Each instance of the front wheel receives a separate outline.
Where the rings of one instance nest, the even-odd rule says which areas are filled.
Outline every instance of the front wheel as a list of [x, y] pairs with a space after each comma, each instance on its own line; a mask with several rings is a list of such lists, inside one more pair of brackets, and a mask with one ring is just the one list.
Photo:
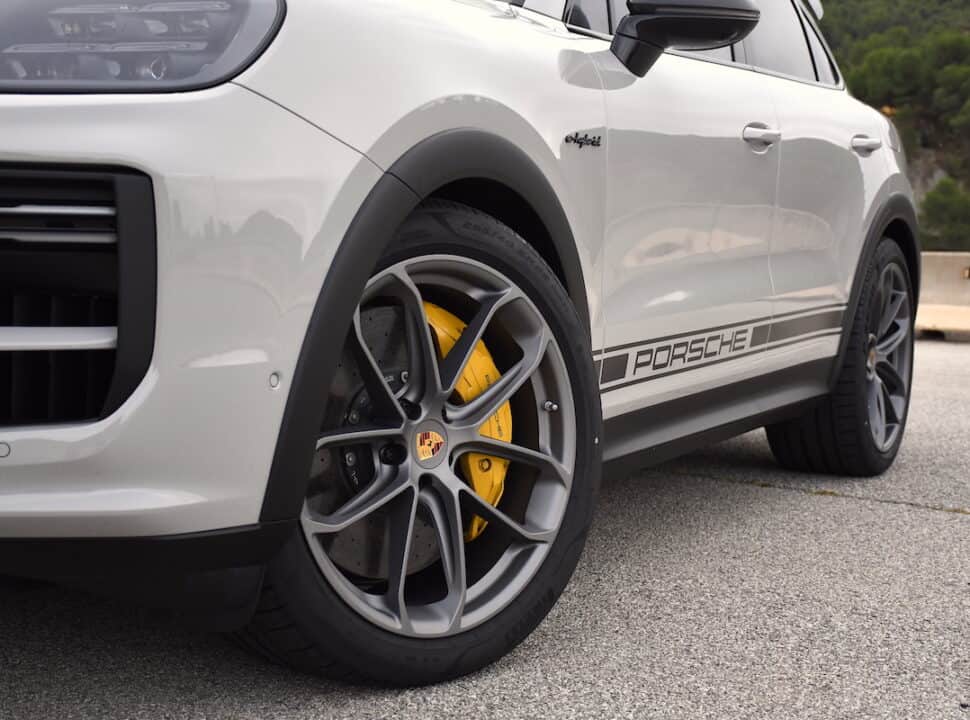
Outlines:
[[866, 275], [835, 390], [814, 409], [802, 417], [766, 428], [770, 447], [782, 467], [798, 471], [867, 477], [882, 474], [892, 465], [901, 445], [909, 409], [913, 367], [915, 304], [913, 286], [905, 257], [899, 245], [892, 238], [884, 238], [878, 246]]
[[474, 671], [507, 653], [533, 630], [557, 600], [576, 566], [589, 528], [598, 480], [600, 411], [586, 330], [553, 272], [524, 241], [494, 219], [458, 204], [432, 201], [409, 218], [361, 298], [327, 402], [299, 532], [271, 565], [255, 622], [242, 634], [245, 641], [274, 659], [311, 672], [409, 685], [440, 681]]

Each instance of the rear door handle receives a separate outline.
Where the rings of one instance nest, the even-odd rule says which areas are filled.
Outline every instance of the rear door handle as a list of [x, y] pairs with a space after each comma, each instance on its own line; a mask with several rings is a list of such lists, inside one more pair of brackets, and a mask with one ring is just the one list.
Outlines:
[[876, 151], [882, 148], [883, 144], [882, 140], [864, 135], [859, 135], [852, 138], [851, 142], [851, 146], [853, 150], [860, 154], [868, 154]]
[[745, 142], [757, 146], [764, 147], [773, 145], [779, 143], [782, 139], [782, 134], [779, 130], [770, 128], [757, 124], [750, 124], [744, 128], [742, 135]]

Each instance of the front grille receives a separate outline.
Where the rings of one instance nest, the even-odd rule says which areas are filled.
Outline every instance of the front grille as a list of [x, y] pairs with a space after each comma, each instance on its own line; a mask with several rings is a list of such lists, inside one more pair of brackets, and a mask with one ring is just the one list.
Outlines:
[[150, 179], [136, 172], [103, 170], [66, 170], [0, 166], [0, 427], [91, 421], [115, 411], [130, 395], [147, 370], [154, 342], [155, 288], [154, 206]]

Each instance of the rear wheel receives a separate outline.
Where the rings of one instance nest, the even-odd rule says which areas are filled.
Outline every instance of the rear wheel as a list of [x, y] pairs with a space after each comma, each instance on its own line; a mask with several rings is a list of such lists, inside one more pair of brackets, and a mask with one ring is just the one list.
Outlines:
[[317, 673], [357, 676], [395, 684], [418, 684], [439, 681], [475, 670], [508, 652], [540, 622], [563, 590], [578, 560], [588, 530], [598, 478], [599, 407], [586, 331], [552, 271], [521, 238], [492, 218], [457, 204], [434, 202], [422, 208], [403, 226], [399, 240], [366, 287], [330, 391], [298, 537], [294, 537], [268, 570], [266, 588], [255, 620], [243, 638], [274, 659]]
[[766, 428], [771, 449], [782, 467], [800, 471], [857, 476], [875, 476], [891, 467], [902, 441], [909, 407], [913, 365], [915, 304], [912, 284], [905, 257], [898, 244], [890, 238], [883, 238], [865, 278], [845, 357], [834, 392], [817, 407], [802, 417]]

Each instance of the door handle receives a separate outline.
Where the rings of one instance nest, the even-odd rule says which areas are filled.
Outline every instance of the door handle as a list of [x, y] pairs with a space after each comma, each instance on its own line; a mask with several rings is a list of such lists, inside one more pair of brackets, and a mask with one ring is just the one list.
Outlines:
[[754, 145], [764, 147], [770, 146], [779, 143], [782, 139], [782, 135], [781, 131], [763, 126], [758, 124], [750, 124], [744, 128], [742, 135], [743, 140], [748, 143]]
[[859, 135], [852, 138], [851, 142], [851, 146], [853, 150], [860, 154], [869, 154], [882, 148], [883, 144], [882, 140], [864, 135]]

